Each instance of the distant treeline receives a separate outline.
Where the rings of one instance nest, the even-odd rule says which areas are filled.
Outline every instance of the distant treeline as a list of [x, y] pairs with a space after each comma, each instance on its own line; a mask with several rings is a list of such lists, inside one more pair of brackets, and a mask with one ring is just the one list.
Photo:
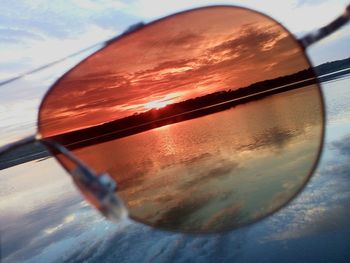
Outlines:
[[220, 91], [172, 104], [160, 109], [152, 109], [145, 112], [139, 113], [103, 124], [55, 136], [51, 138], [65, 145], [69, 148], [73, 148], [80, 147], [127, 136], [158, 127], [202, 116], [230, 108], [243, 103], [261, 98], [270, 95], [279, 93], [317, 83], [315, 74], [319, 76], [350, 67], [350, 58], [347, 59], [325, 63], [312, 69], [310, 68], [292, 74], [258, 82], [251, 85], [233, 90]]
[[341, 70], [350, 68], [350, 56], [349, 58], [341, 60], [331, 61], [333, 62], [327, 62], [318, 66], [314, 68], [315, 73], [319, 76]]
[[7, 153], [0, 154], [0, 170], [22, 163], [23, 163], [47, 157], [50, 155], [46, 148], [41, 144], [39, 143], [33, 143], [18, 147], [11, 151], [5, 152]]

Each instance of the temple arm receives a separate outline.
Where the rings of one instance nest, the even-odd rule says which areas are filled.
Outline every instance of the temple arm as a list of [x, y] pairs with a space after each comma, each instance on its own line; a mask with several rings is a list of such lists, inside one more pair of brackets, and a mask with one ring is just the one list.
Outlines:
[[324, 38], [333, 33], [343, 26], [347, 23], [349, 22], [350, 18], [350, 3], [346, 8], [344, 13], [340, 16], [327, 25], [312, 32], [298, 40], [305, 49], [311, 45]]
[[21, 147], [38, 142], [44, 145], [54, 153], [61, 154], [75, 166], [71, 169], [66, 169], [75, 184], [90, 203], [96, 207], [104, 216], [113, 221], [117, 222], [128, 216], [127, 210], [123, 202], [116, 193], [117, 185], [115, 181], [107, 173], [97, 174], [65, 147], [53, 141], [42, 139], [34, 135], [35, 136], [30, 136], [16, 142], [0, 147], [0, 158], [5, 155]]

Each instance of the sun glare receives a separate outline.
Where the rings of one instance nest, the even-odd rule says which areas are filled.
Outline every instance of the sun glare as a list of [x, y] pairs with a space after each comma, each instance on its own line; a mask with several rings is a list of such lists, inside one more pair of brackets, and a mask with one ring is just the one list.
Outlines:
[[144, 104], [144, 108], [149, 109], [159, 109], [164, 107], [171, 103], [171, 101], [169, 100], [164, 101], [160, 100], [155, 100], [157, 101], [152, 101], [148, 103]]

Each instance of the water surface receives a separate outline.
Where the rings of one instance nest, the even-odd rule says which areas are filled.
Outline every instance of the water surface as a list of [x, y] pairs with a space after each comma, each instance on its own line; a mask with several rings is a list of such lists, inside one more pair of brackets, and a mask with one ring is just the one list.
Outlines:
[[107, 172], [115, 178], [118, 184], [119, 193], [126, 202], [132, 217], [145, 223], [171, 229], [180, 229], [190, 231], [213, 231], [225, 229], [250, 222], [273, 211], [294, 196], [307, 180], [317, 158], [321, 143], [323, 118], [321, 102], [317, 87], [308, 86], [304, 88], [286, 92], [237, 106], [227, 110], [202, 117], [165, 126], [123, 138], [76, 150], [77, 155], [99, 172]]

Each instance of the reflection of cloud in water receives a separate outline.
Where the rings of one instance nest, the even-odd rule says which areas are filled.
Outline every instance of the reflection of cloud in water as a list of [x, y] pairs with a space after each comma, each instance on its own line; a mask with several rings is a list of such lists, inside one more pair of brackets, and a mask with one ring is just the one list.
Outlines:
[[[218, 213], [232, 206], [232, 202], [237, 203], [234, 199], [234, 188], [225, 186], [225, 181], [230, 179], [238, 168], [238, 164], [230, 159], [224, 158], [221, 156], [216, 156], [206, 153], [174, 161], [174, 165], [168, 165], [159, 172], [156, 177], [152, 174], [148, 176], [143, 185], [139, 185], [130, 193], [126, 193], [129, 207], [133, 209], [131, 214], [136, 218], [147, 219], [148, 222], [172, 229], [180, 226], [184, 229], [200, 229], [202, 225], [207, 223], [208, 219], [208, 213]], [[173, 169], [180, 169], [175, 173], [186, 174], [178, 177], [175, 175], [168, 177], [169, 173], [174, 174]], [[220, 226], [220, 221], [216, 223]], [[223, 215], [221, 219], [223, 222]]]
[[[57, 203], [50, 203], [45, 207], [35, 210], [28, 214], [21, 215], [19, 211], [15, 218], [13, 218], [5, 214], [1, 216], [1, 229], [6, 239], [6, 246], [2, 246], [5, 258], [9, 254], [13, 253], [20, 257], [23, 252], [28, 253], [25, 248], [28, 247], [28, 243], [30, 243], [30, 247], [33, 251], [38, 250], [42, 247], [47, 246], [48, 240], [53, 240], [62, 238], [72, 230], [68, 227], [57, 232], [47, 233], [46, 229], [53, 229], [59, 225], [63, 224], [62, 219], [69, 213], [71, 213], [77, 209], [77, 200], [68, 198], [67, 200], [62, 200]], [[74, 231], [83, 230], [84, 229], [79, 228]], [[40, 236], [46, 238], [39, 238]], [[49, 239], [49, 234], [51, 234]]]
[[210, 218], [209, 218], [207, 223], [203, 226], [203, 229], [218, 229], [222, 230], [224, 229], [228, 229], [236, 224], [239, 225], [239, 221], [236, 220], [239, 219], [241, 210], [243, 206], [243, 204], [241, 203], [237, 203], [236, 201], [236, 203], [217, 212]]
[[218, 158], [220, 159], [210, 159], [210, 163], [206, 162], [207, 163], [196, 163], [195, 166], [190, 166], [190, 172], [196, 174], [186, 181], [179, 185], [179, 190], [189, 190], [185, 188], [194, 188], [198, 186], [198, 184], [205, 184], [210, 183], [210, 180], [216, 180], [230, 175], [234, 171], [240, 168], [239, 167], [238, 163], [229, 159]]
[[243, 145], [238, 146], [239, 151], [240, 150], [256, 150], [264, 148], [274, 148], [277, 150], [281, 150], [295, 137], [300, 134], [300, 131], [294, 130], [287, 130], [276, 126], [274, 127], [269, 129], [257, 135], [253, 136], [252, 135], [252, 140], [250, 143]]
[[[280, 228], [279, 226], [275, 227], [274, 233], [265, 240], [277, 240], [296, 239], [327, 232], [331, 232], [340, 229], [349, 228], [350, 206], [350, 183], [349, 179], [350, 173], [350, 164], [346, 162], [342, 162], [338, 163], [337, 160], [329, 160], [321, 166], [318, 173], [314, 176], [302, 194], [285, 209], [273, 217], [270, 221], [279, 221], [284, 218], [289, 220], [283, 224], [287, 227]], [[345, 158], [349, 155], [350, 143], [350, 136], [346, 136], [341, 140], [330, 143], [329, 147], [334, 153], [338, 153], [337, 158]]]
[[[208, 195], [201, 195], [197, 197], [193, 197], [193, 194], [191, 194], [192, 198], [189, 196], [176, 201], [173, 207], [169, 209], [161, 215], [160, 219], [157, 220], [156, 225], [159, 225], [163, 227], [168, 227], [172, 229], [176, 227], [179, 227], [186, 224], [187, 221], [198, 211], [207, 205], [207, 203], [211, 201], [212, 196]], [[191, 229], [193, 228], [192, 224], [188, 227]], [[183, 229], [186, 229], [185, 225]]]
[[180, 160], [179, 163], [179, 164], [183, 164], [187, 166], [192, 167], [192, 165], [204, 159], [212, 158], [212, 154], [208, 153], [204, 153], [202, 154], [188, 157], [184, 156], [184, 159]]
[[[147, 178], [145, 178], [147, 174], [151, 172], [154, 164], [151, 160], [147, 159], [145, 160], [141, 160], [138, 164], [136, 159], [134, 164], [128, 163], [122, 167], [118, 167], [118, 169], [123, 175], [118, 178], [118, 190], [121, 191], [127, 190], [127, 189], [135, 187], [135, 185], [140, 185]], [[112, 174], [114, 173], [109, 173]]]
[[337, 151], [341, 154], [347, 157], [349, 157], [350, 155], [350, 135], [346, 135], [342, 140], [333, 142], [330, 147], [330, 148], [335, 150]]

